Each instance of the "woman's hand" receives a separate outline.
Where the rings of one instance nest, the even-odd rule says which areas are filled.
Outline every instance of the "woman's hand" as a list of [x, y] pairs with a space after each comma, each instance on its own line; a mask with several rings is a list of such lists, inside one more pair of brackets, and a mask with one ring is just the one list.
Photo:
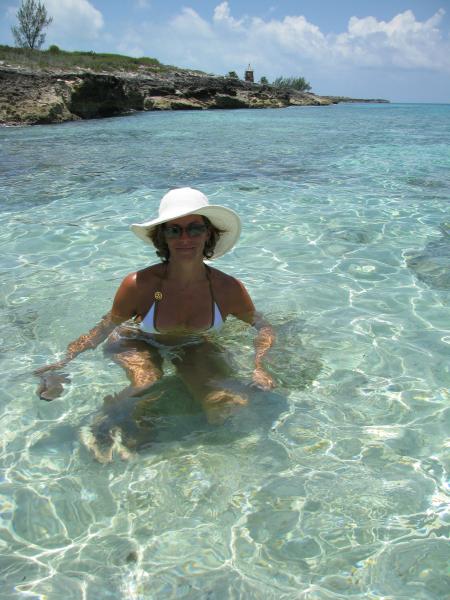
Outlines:
[[67, 358], [62, 360], [39, 368], [34, 371], [33, 370], [33, 374], [37, 376], [41, 376], [45, 373], [49, 371], [59, 370], [60, 369], [66, 366], [70, 359]]
[[272, 377], [261, 367], [256, 367], [253, 372], [253, 381], [255, 385], [265, 391], [273, 389], [275, 387], [275, 383]]
[[61, 396], [64, 391], [64, 384], [70, 383], [70, 379], [65, 373], [53, 373], [49, 372], [40, 376], [40, 383], [37, 390], [37, 394], [42, 400], [50, 401]]
[[103, 342], [114, 329], [124, 318], [114, 316], [109, 312], [102, 317], [101, 321], [86, 334], [82, 335], [68, 345], [65, 358], [57, 362], [36, 369], [33, 374], [40, 377], [41, 381], [37, 392], [40, 397], [46, 400], [52, 400], [63, 392], [63, 383], [67, 383], [69, 379], [64, 373], [58, 374], [51, 373], [62, 369], [72, 360], [82, 352], [89, 349], [93, 349]]
[[65, 359], [39, 368], [32, 373], [40, 378], [40, 382], [36, 392], [39, 397], [44, 400], [49, 401], [59, 397], [64, 392], [64, 384], [71, 382], [69, 378], [65, 373], [55, 373], [52, 371], [57, 371], [66, 366], [70, 359], [66, 357]]

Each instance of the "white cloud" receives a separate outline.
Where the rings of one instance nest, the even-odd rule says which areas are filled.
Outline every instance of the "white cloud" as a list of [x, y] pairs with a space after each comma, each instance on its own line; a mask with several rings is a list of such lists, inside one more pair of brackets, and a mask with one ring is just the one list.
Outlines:
[[363, 18], [351, 17], [346, 31], [336, 35], [323, 33], [320, 28], [301, 15], [287, 16], [281, 20], [267, 20], [257, 17], [245, 17], [238, 20], [232, 16], [229, 2], [223, 1], [216, 6], [210, 21], [203, 19], [193, 8], [184, 8], [164, 29], [153, 30], [154, 39], [158, 41], [154, 53], [162, 50], [170, 55], [172, 62], [184, 63], [183, 59], [188, 57], [196, 63], [190, 66], [212, 70], [227, 71], [251, 61], [257, 62], [261, 69], [266, 70], [278, 65], [279, 71], [289, 69], [291, 74], [307, 65], [343, 67], [394, 67], [404, 69], [425, 69], [450, 71], [450, 42], [444, 39], [439, 28], [445, 13], [442, 9], [425, 21], [418, 21], [410, 9], [399, 14], [389, 21], [383, 21], [371, 16]]
[[[384, 21], [372, 16], [350, 18], [346, 30], [328, 35], [302, 15], [291, 15], [280, 19], [251, 16], [233, 17], [230, 1], [219, 1], [209, 19], [203, 18], [192, 7], [185, 7], [170, 21], [162, 25], [149, 20], [129, 27], [116, 47], [120, 52], [157, 57], [163, 63], [199, 69], [222, 75], [233, 69], [241, 75], [249, 62], [254, 67], [257, 78], [265, 74], [271, 79], [277, 76], [304, 76], [317, 92], [365, 96], [369, 93], [391, 97], [389, 83], [402, 80], [404, 90], [414, 81], [419, 94], [425, 78], [446, 79], [450, 69], [450, 41], [443, 33], [442, 22], [445, 11], [439, 10], [427, 20], [419, 21], [410, 9], [395, 16], [390, 20]], [[419, 71], [423, 77], [416, 78]]]
[[170, 27], [175, 35], [183, 36], [184, 37], [168, 41], [169, 43], [173, 42], [178, 45], [181, 38], [184, 41], [194, 40], [194, 38], [209, 40], [212, 35], [212, 29], [206, 20], [200, 17], [197, 12], [190, 8], [183, 8], [181, 13], [171, 20]]
[[441, 9], [430, 18], [423, 22], [417, 21], [412, 11], [408, 10], [397, 15], [390, 22], [380, 21], [371, 16], [360, 19], [356, 17], [350, 17], [347, 32], [341, 34], [334, 39], [333, 50], [342, 58], [364, 66], [396, 67], [406, 69], [450, 70], [450, 43], [443, 39], [439, 26], [442, 21], [445, 11]]
[[67, 40], [75, 39], [80, 41], [97, 39], [102, 30], [104, 25], [102, 13], [97, 9], [87, 0], [45, 0], [45, 4], [49, 15], [53, 17], [53, 21], [49, 28], [48, 35], [49, 40], [59, 40], [63, 48], [67, 46]]
[[302, 16], [287, 16], [281, 21], [272, 20], [268, 22], [258, 18], [253, 19], [251, 29], [252, 37], [270, 44], [272, 47], [277, 46], [281, 50], [299, 54], [300, 56], [311, 55], [312, 57], [324, 54], [328, 51], [326, 39], [318, 27], [310, 23]]
[[227, 1], [223, 1], [222, 3], [217, 6], [214, 10], [213, 16], [213, 20], [216, 25], [223, 25], [231, 29], [241, 29], [244, 23], [244, 19], [240, 20], [237, 20], [231, 16], [229, 5]]

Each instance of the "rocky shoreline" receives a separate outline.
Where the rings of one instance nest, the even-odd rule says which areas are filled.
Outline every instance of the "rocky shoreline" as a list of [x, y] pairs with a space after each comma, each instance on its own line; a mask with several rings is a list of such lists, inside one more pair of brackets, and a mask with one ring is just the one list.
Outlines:
[[136, 111], [228, 109], [245, 108], [279, 108], [291, 106], [321, 106], [345, 102], [388, 102], [380, 99], [369, 100], [327, 96], [322, 96], [247, 82], [234, 78], [209, 75], [191, 71], [175, 70], [165, 73], [144, 74], [124, 73], [95, 73], [87, 70], [67, 71], [33, 70], [2, 64], [0, 68], [0, 126], [60, 123], [70, 121], [123, 115]]

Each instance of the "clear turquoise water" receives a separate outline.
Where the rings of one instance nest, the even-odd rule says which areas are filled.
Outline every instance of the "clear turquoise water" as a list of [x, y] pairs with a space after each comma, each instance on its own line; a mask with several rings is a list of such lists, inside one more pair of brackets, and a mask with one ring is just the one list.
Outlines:
[[[342, 105], [337, 107], [280, 110], [155, 113], [64, 125], [0, 130], [1, 257], [0, 544], [0, 598], [93, 599], [225, 598], [266, 599], [450, 599], [449, 490], [450, 366], [450, 105]], [[164, 400], [148, 433], [151, 444], [128, 460], [99, 465], [80, 442], [80, 431], [96, 417], [104, 396], [125, 386], [125, 375], [98, 350], [82, 354], [66, 369], [72, 380], [63, 397], [48, 404], [38, 399], [33, 369], [62, 355], [66, 343], [88, 329], [109, 309], [113, 293], [124, 275], [155, 260], [151, 251], [128, 231], [128, 223], [154, 215], [160, 197], [170, 186], [198, 186], [214, 201], [237, 209], [245, 223], [239, 247], [218, 261], [216, 266], [244, 280], [257, 306], [272, 320], [279, 339], [267, 364], [280, 386], [270, 394], [249, 388], [250, 405], [221, 427], [208, 426], [202, 415], [190, 410], [188, 398], [170, 368], [160, 387]], [[225, 327], [223, 342], [235, 356], [236, 386], [246, 386], [251, 369], [252, 332], [232, 321]], [[124, 428], [134, 417], [123, 412]]]

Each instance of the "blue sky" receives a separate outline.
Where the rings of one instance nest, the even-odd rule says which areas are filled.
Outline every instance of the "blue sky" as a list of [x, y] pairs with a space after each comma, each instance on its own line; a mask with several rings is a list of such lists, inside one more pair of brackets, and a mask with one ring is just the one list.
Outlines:
[[[89, 50], [155, 57], [165, 63], [223, 75], [232, 69], [242, 75], [248, 63], [252, 64], [257, 79], [264, 75], [271, 80], [278, 76], [304, 76], [311, 84], [314, 92], [365, 98], [380, 97], [402, 102], [450, 102], [450, 0], [283, 0], [222, 1], [218, 0], [43, 0], [54, 21], [48, 29], [46, 45], [55, 44], [66, 50]], [[0, 43], [12, 45], [11, 25], [15, 23], [20, 0], [0, 0]]]

